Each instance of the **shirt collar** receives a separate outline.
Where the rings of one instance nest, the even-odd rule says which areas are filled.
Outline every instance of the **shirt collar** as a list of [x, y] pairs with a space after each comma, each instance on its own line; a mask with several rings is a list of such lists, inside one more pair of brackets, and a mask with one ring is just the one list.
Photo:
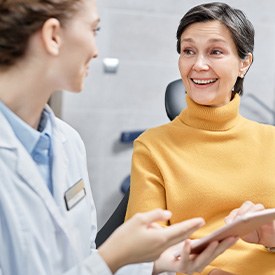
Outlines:
[[44, 109], [42, 113], [38, 129], [42, 132], [40, 132], [32, 128], [32, 127], [25, 122], [19, 117], [10, 110], [4, 103], [0, 101], [0, 110], [6, 118], [10, 124], [15, 134], [20, 141], [26, 149], [29, 154], [31, 154], [40, 138], [40, 136], [46, 134], [50, 136], [48, 137], [51, 137], [52, 131], [51, 125], [49, 117], [50, 115], [48, 111], [49, 110]]

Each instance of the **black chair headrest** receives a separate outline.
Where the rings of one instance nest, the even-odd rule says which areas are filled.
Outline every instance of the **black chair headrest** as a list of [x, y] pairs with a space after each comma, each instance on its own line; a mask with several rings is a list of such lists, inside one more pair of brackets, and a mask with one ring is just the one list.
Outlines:
[[179, 79], [169, 83], [166, 89], [165, 96], [165, 107], [167, 115], [170, 120], [172, 120], [186, 107], [185, 94], [185, 89], [181, 79]]

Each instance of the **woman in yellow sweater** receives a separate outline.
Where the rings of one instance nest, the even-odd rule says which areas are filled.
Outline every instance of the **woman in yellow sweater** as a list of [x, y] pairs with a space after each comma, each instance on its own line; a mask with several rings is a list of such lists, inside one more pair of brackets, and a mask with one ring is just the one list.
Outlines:
[[[209, 3], [194, 7], [183, 16], [177, 31], [177, 50], [179, 54], [179, 68], [186, 91], [187, 106], [176, 119], [165, 125], [147, 131], [135, 141], [132, 165], [130, 198], [127, 213], [127, 219], [137, 212], [146, 211], [157, 207], [171, 210], [174, 214], [170, 221], [170, 225], [197, 216], [202, 216], [206, 221], [206, 225], [194, 234], [193, 238], [200, 238], [224, 224], [225, 216], [230, 221], [240, 214], [265, 208], [275, 207], [275, 127], [261, 124], [242, 117], [239, 112], [240, 96], [243, 92], [243, 79], [252, 62], [254, 43], [254, 30], [252, 25], [241, 11], [222, 3]], [[264, 226], [239, 241], [214, 261], [201, 274], [275, 275], [275, 255], [264, 246], [275, 247], [275, 224]]]

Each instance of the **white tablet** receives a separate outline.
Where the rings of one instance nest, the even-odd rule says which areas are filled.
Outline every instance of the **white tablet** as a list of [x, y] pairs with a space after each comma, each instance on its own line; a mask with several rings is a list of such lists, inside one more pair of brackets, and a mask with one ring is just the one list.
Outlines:
[[226, 238], [232, 236], [237, 237], [241, 237], [247, 234], [252, 231], [256, 230], [260, 226], [270, 222], [275, 219], [275, 208], [267, 209], [251, 213], [245, 214], [233, 222], [225, 225], [222, 227], [214, 231], [208, 235], [200, 239], [192, 241], [192, 249], [191, 247], [192, 252], [197, 254], [204, 250], [211, 242], [216, 241], [221, 241]]

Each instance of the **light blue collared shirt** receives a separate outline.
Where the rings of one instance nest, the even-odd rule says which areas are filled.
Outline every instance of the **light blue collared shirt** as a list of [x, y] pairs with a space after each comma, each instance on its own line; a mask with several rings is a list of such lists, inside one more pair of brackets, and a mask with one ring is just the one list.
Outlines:
[[15, 134], [32, 158], [36, 164], [50, 191], [52, 194], [52, 178], [51, 174], [52, 162], [52, 151], [51, 142], [52, 132], [52, 128], [48, 112], [44, 109], [42, 113], [39, 125], [37, 130], [34, 129], [14, 113], [4, 104], [0, 100], [0, 110], [4, 115], [9, 122]]

